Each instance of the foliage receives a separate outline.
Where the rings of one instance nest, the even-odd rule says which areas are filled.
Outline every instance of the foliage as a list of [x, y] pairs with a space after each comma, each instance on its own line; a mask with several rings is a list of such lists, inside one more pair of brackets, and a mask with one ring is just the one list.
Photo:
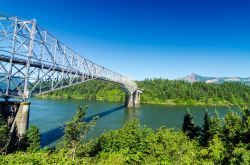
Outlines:
[[85, 122], [84, 119], [86, 112], [87, 106], [83, 107], [84, 106], [78, 106], [77, 112], [76, 114], [72, 119], [72, 120], [66, 123], [64, 136], [63, 147], [68, 150], [69, 150], [69, 153], [74, 161], [75, 158], [77, 153], [78, 154], [79, 152], [79, 148], [81, 148], [84, 139], [86, 135], [90, 129], [93, 125], [94, 124], [94, 120], [89, 123]]
[[72, 98], [77, 99], [96, 100], [117, 101], [124, 101], [125, 99], [125, 95], [124, 93], [117, 84], [110, 82], [104, 82], [96, 80], [92, 80], [81, 84], [62, 89], [46, 95], [41, 96], [47, 98]]
[[39, 165], [58, 164], [65, 164], [69, 165], [78, 164], [90, 164], [88, 159], [86, 158], [74, 160], [67, 156], [67, 152], [63, 149], [59, 151], [52, 151], [54, 152], [41, 150], [37, 152], [17, 152], [13, 154], [10, 154], [2, 156], [0, 154], [0, 164], [18, 165], [35, 164]]
[[[146, 79], [142, 81], [137, 81], [137, 84], [140, 89], [143, 89], [143, 94], [141, 97], [141, 102], [144, 103], [165, 104], [174, 105], [185, 105], [189, 106], [200, 105], [241, 105], [250, 103], [250, 87], [244, 84], [235, 82], [228, 82], [221, 84], [209, 84], [200, 82], [192, 83], [177, 80], [153, 79]], [[98, 100], [121, 101], [125, 101], [125, 95], [124, 93], [117, 84], [110, 82], [104, 82], [96, 80], [91, 81], [87, 82], [70, 87], [47, 94], [41, 97], [49, 98], [73, 98], [77, 99]]]
[[31, 126], [31, 128], [30, 126], [26, 134], [28, 144], [27, 144], [28, 146], [27, 151], [30, 152], [35, 152], [39, 150], [41, 148], [40, 143], [40, 135], [39, 128], [35, 126]]
[[[218, 117], [217, 111], [212, 117], [208, 118], [208, 113], [205, 113], [203, 130], [199, 136], [201, 137], [199, 142], [200, 142], [199, 146], [204, 146], [200, 152], [200, 156], [208, 162], [210, 162], [213, 164], [250, 164], [250, 152], [249, 137], [250, 127], [249, 123], [250, 119], [249, 110], [244, 109], [240, 112], [234, 112], [232, 111], [227, 114], [223, 120], [223, 123]], [[207, 135], [208, 136], [204, 136], [206, 131]], [[209, 145], [203, 145], [207, 143]]]
[[6, 146], [7, 143], [9, 138], [8, 133], [9, 135], [9, 129], [7, 125], [7, 122], [2, 115], [0, 111], [0, 154], [4, 152], [5, 152]]
[[177, 80], [153, 79], [146, 79], [143, 81], [138, 81], [137, 83], [140, 88], [144, 90], [140, 100], [144, 103], [162, 103], [176, 105], [185, 105], [189, 106], [198, 105], [241, 105], [250, 103], [250, 87], [244, 84], [235, 82], [226, 82], [222, 84], [211, 83], [211, 84], [201, 82], [191, 83], [186, 82]]
[[216, 135], [215, 135], [208, 144], [208, 147], [202, 148], [202, 149], [199, 156], [203, 158], [199, 158], [202, 159], [209, 164], [223, 164], [223, 162], [225, 158], [225, 150], [224, 145], [221, 139]]
[[132, 120], [121, 129], [108, 132], [101, 136], [99, 140], [101, 150], [98, 159], [100, 162], [104, 154], [106, 158], [110, 159], [109, 154], [113, 157], [116, 152], [119, 156], [125, 163], [134, 164], [153, 164], [157, 163], [166, 164], [193, 164], [196, 160], [196, 146], [194, 142], [188, 140], [188, 139], [183, 133], [164, 128], [163, 127], [159, 129], [155, 132], [151, 129], [146, 127], [141, 126], [138, 120]]
[[[250, 164], [250, 152], [249, 135], [250, 129], [249, 125], [250, 121], [249, 111], [245, 109], [241, 112], [229, 112], [224, 119], [220, 119], [217, 112], [211, 116], [206, 111], [204, 118], [204, 124], [198, 133], [195, 138], [178, 130], [174, 130], [162, 127], [155, 131], [145, 126], [142, 126], [138, 120], [132, 120], [125, 125], [120, 129], [109, 131], [102, 134], [98, 139], [87, 142], [83, 140], [86, 134], [91, 126], [86, 123], [82, 120], [85, 114], [85, 108], [81, 107], [71, 121], [67, 123], [63, 146], [57, 150], [43, 149], [32, 152], [18, 152], [6, 155], [0, 155], [0, 164], [115, 164], [119, 165], [126, 164], [167, 164], [171, 165], [194, 164]], [[186, 115], [186, 123], [192, 126], [185, 126], [184, 132], [193, 127], [191, 114], [188, 111]], [[72, 149], [77, 147], [75, 156], [72, 156]]]
[[250, 147], [248, 143], [248, 145], [240, 143], [240, 144], [237, 145], [234, 149], [232, 153], [232, 155], [229, 160], [230, 164], [240, 164], [244, 165], [246, 164], [250, 164]]
[[[216, 135], [220, 136], [222, 131], [222, 121], [219, 117], [219, 115], [217, 111], [215, 111], [215, 112], [211, 117], [210, 115], [209, 122], [209, 128], [208, 133], [210, 136], [210, 138], [211, 138]], [[212, 139], [208, 139], [210, 140]]]
[[195, 124], [192, 119], [193, 119], [193, 118], [189, 110], [189, 108], [184, 116], [184, 119], [182, 127], [182, 131], [190, 138], [193, 139], [199, 136], [200, 132], [200, 127]]
[[202, 145], [205, 146], [207, 146], [212, 137], [211, 138], [210, 129], [210, 120], [208, 112], [208, 110], [205, 111], [204, 119], [204, 123], [203, 128], [201, 134]]
[[[29, 127], [26, 133], [20, 138], [17, 134], [16, 129], [14, 129], [14, 133], [12, 133], [12, 137], [9, 143], [9, 139], [7, 143], [5, 141], [5, 147], [2, 153], [6, 154], [7, 153], [12, 153], [18, 151], [36, 152], [41, 148], [40, 143], [40, 133], [38, 127], [34, 126], [30, 126], [32, 127]], [[9, 132], [7, 132], [6, 135], [7, 138], [9, 138]]]

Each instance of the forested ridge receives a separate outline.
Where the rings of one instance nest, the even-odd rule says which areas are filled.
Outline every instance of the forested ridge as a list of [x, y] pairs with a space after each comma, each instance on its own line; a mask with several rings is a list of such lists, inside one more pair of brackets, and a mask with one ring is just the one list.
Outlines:
[[[250, 87], [244, 84], [235, 82], [228, 82], [221, 84], [210, 84], [199, 82], [194, 83], [190, 83], [182, 81], [177, 81], [162, 79], [146, 79], [143, 81], [137, 81], [138, 87], [144, 91], [141, 97], [141, 102], [144, 103], [160, 104], [177, 105], [190, 105], [188, 106], [197, 105], [235, 105], [250, 104]], [[103, 82], [95, 80], [67, 88], [44, 95], [41, 97], [48, 98], [71, 98], [80, 99], [97, 100], [120, 101], [124, 101], [125, 97], [124, 92], [120, 89], [118, 85], [110, 82]]]
[[147, 80], [137, 82], [140, 88], [144, 89], [144, 93], [141, 101], [144, 103], [159, 103], [174, 104], [199, 105], [228, 105], [232, 104], [236, 105], [243, 104], [250, 104], [250, 87], [244, 84], [235, 82], [228, 82], [221, 84], [217, 84], [213, 83], [209, 84], [201, 82], [191, 83], [186, 82], [182, 81], [175, 81], [160, 79], [145, 79]]
[[99, 100], [118, 101], [124, 101], [125, 97], [124, 93], [117, 84], [110, 82], [106, 82], [94, 80], [73, 86], [56, 91], [55, 91], [51, 93], [40, 96], [38, 97], [51, 98], [67, 98], [80, 99], [95, 100]]

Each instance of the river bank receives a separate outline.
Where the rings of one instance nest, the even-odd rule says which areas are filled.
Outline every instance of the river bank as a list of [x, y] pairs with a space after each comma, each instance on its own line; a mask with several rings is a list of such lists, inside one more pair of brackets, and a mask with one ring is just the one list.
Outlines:
[[[194, 100], [175, 99], [168, 99], [164, 101], [157, 100], [159, 101], [141, 101], [141, 104], [159, 105], [174, 106], [188, 106], [186, 107], [193, 106], [199, 106], [208, 107], [206, 106], [213, 107], [219, 107], [217, 106], [224, 107], [233, 107], [238, 106], [231, 103], [226, 100], [215, 101], [212, 99], [208, 99], [207, 102]], [[41, 96], [36, 96], [36, 98], [43, 99], [67, 99], [84, 100], [95, 101], [93, 100], [100, 101], [108, 101], [124, 103], [124, 100], [122, 100], [114, 98], [107, 98], [99, 97], [95, 98], [95, 99], [77, 95], [64, 95], [60, 96], [50, 95], [39, 95]]]

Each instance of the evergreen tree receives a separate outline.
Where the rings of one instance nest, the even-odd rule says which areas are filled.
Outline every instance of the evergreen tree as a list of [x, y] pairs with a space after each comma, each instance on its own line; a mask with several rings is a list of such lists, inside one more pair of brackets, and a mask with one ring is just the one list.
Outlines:
[[201, 142], [203, 146], [208, 146], [209, 141], [211, 140], [210, 129], [210, 122], [208, 110], [206, 110], [204, 117], [204, 123], [202, 131], [202, 136], [201, 141], [203, 142]]
[[199, 127], [193, 122], [193, 118], [189, 110], [189, 108], [184, 116], [184, 119], [182, 127], [182, 131], [191, 139], [193, 139], [199, 136], [200, 134], [200, 127]]
[[250, 111], [245, 107], [243, 107], [241, 111], [242, 111], [242, 126], [243, 124], [242, 133], [242, 141], [246, 143], [250, 143]]
[[236, 113], [234, 112], [229, 112], [224, 119], [223, 136], [224, 141], [227, 143], [227, 146], [229, 150], [230, 150], [238, 144], [242, 139], [242, 133], [244, 126], [243, 126], [241, 117]]
[[215, 112], [212, 116], [211, 116], [209, 120], [210, 124], [210, 126], [209, 133], [212, 139], [214, 135], [216, 135], [221, 136], [222, 132], [222, 122], [220, 118], [219, 119], [219, 115], [216, 109]]
[[223, 164], [225, 157], [225, 148], [221, 139], [216, 135], [211, 139], [211, 140], [208, 145], [208, 149], [209, 151], [208, 155], [212, 160], [213, 163], [211, 164]]

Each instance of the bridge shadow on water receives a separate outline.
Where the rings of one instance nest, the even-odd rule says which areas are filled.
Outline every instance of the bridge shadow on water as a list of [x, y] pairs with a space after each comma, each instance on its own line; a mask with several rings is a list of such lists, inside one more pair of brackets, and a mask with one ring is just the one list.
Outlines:
[[[44, 147], [52, 143], [61, 138], [64, 134], [64, 125], [50, 130], [41, 134], [41, 147]], [[89, 122], [93, 119], [96, 118], [98, 119], [108, 115], [112, 113], [120, 110], [126, 107], [124, 104], [123, 106], [121, 106], [114, 108], [111, 109], [97, 114], [92, 115], [83, 119], [85, 122]]]

